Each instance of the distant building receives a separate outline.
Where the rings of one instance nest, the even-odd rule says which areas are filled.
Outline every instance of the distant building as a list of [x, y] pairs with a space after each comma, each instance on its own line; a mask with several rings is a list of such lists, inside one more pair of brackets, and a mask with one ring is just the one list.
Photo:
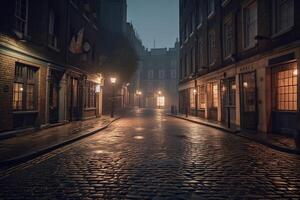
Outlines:
[[292, 0], [262, 0], [180, 0], [180, 81], [179, 85], [180, 101], [180, 112], [189, 114], [219, 122], [246, 130], [280, 133], [292, 135], [298, 132], [300, 119], [299, 110], [300, 106], [299, 89], [300, 31], [299, 14], [300, 1]]
[[136, 105], [149, 108], [161, 108], [170, 109], [172, 105], [177, 106], [178, 98], [178, 64], [179, 44], [177, 41], [174, 48], [158, 48], [147, 51], [145, 53], [141, 58], [141, 67], [139, 70], [139, 87], [135, 88], [142, 93], [140, 97], [138, 93], [136, 96]]
[[146, 52], [146, 50], [142, 43], [142, 42], [134, 28], [132, 24], [131, 23], [127, 23], [126, 30], [126, 36], [131, 44], [134, 48], [136, 52], [139, 57], [137, 69], [130, 82], [128, 86], [123, 88], [126, 89], [127, 98], [124, 99], [126, 99], [125, 104], [132, 106], [133, 106], [138, 103], [137, 102], [136, 92], [137, 88], [140, 88], [140, 69], [141, 71], [143, 65], [143, 61], [142, 59]]
[[76, 0], [45, 0], [41, 2], [28, 0], [4, 0], [0, 8], [0, 69], [0, 132], [33, 127], [43, 127], [58, 123], [64, 123], [76, 120], [83, 120], [101, 116], [102, 112], [102, 93], [103, 79], [99, 68], [100, 46], [99, 37], [100, 33], [98, 13], [99, 9], [97, 1], [91, 0], [82, 1]]

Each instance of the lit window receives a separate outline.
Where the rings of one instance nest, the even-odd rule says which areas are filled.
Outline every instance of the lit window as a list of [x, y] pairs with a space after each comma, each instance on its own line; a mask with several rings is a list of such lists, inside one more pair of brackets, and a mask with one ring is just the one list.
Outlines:
[[33, 110], [36, 108], [36, 103], [35, 105], [36, 99], [36, 87], [37, 77], [36, 79], [37, 69], [35, 68], [24, 64], [18, 63], [16, 63], [15, 72], [15, 79], [13, 91], [13, 110], [17, 111], [30, 110], [28, 111]]
[[203, 85], [201, 86], [199, 86], [198, 89], [198, 96], [199, 108], [201, 109], [205, 109], [206, 102], [205, 101], [205, 86]]
[[296, 64], [289, 64], [291, 65], [287, 65], [275, 68], [273, 71], [273, 93], [275, 101], [275, 106], [276, 110], [283, 111], [296, 111], [297, 109], [297, 76], [298, 72], [296, 66]]
[[157, 106], [160, 107], [164, 107], [165, 105], [165, 97], [164, 96], [161, 96], [157, 97]]
[[218, 106], [218, 101], [219, 103], [218, 99], [219, 95], [218, 94], [218, 85], [217, 83], [213, 83], [212, 86], [212, 107], [217, 108]]
[[96, 84], [92, 82], [88, 81], [86, 81], [85, 99], [85, 108], [96, 108]]
[[190, 108], [195, 109], [196, 105], [195, 98], [196, 96], [194, 92], [193, 93], [194, 89], [195, 88], [191, 88], [189, 91], [190, 97]]
[[244, 48], [247, 48], [254, 47], [256, 43], [255, 37], [257, 36], [257, 2], [255, 1], [253, 2], [244, 8], [244, 14], [243, 18], [244, 24], [243, 22], [244, 27], [243, 32], [244, 30]]

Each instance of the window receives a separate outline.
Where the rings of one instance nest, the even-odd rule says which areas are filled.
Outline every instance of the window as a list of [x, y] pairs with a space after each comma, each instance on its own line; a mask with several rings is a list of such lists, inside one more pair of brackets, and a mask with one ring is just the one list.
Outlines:
[[273, 32], [274, 34], [282, 32], [290, 28], [294, 25], [294, 0], [274, 0], [273, 9], [273, 21], [274, 19], [273, 26]]
[[215, 0], [209, 0], [208, 3], [208, 16], [210, 16], [214, 14], [215, 10]]
[[165, 105], [165, 97], [163, 96], [158, 96], [157, 99], [157, 107], [164, 107]]
[[54, 11], [54, 10], [51, 9], [49, 13], [49, 26], [48, 30], [49, 35], [48, 42], [49, 46], [56, 48], [58, 48], [58, 29], [59, 31], [58, 23], [58, 19]]
[[147, 75], [149, 80], [153, 79], [154, 75], [153, 77], [153, 70], [148, 70], [147, 74], [148, 73]]
[[15, 3], [15, 28], [19, 33], [23, 35], [27, 35], [27, 31], [28, 17], [28, 0], [16, 0]]
[[204, 64], [204, 53], [203, 44], [201, 39], [199, 39], [198, 44], [198, 49], [199, 63], [199, 67], [202, 68], [203, 68]]
[[159, 79], [164, 79], [165, 75], [165, 74], [164, 70], [159, 70]]
[[196, 96], [194, 92], [194, 88], [190, 88], [192, 89], [189, 89], [190, 99], [190, 108], [195, 109], [196, 108], [196, 104], [195, 99]]
[[96, 108], [96, 84], [92, 82], [88, 81], [86, 81], [85, 99], [85, 108]]
[[205, 86], [203, 85], [201, 86], [199, 86], [198, 89], [198, 96], [199, 108], [201, 109], [205, 109]]
[[217, 108], [218, 108], [218, 101], [219, 103], [218, 98], [218, 85], [217, 83], [213, 83], [212, 86], [212, 107]]
[[208, 61], [210, 65], [213, 65], [215, 61], [215, 32], [212, 30], [210, 30], [208, 34]]
[[185, 37], [184, 37], [185, 39], [186, 41], [189, 35], [189, 26], [187, 21], [185, 24]]
[[279, 111], [297, 111], [297, 74], [298, 76], [297, 66], [294, 62], [293, 64], [290, 64], [278, 67], [274, 69], [273, 70], [273, 96], [275, 100], [275, 109]]
[[191, 48], [190, 59], [190, 72], [192, 75], [195, 71], [195, 49], [193, 48]]
[[245, 32], [243, 34], [244, 38], [244, 48], [250, 48], [255, 46], [256, 42], [255, 38], [257, 35], [257, 2], [255, 1], [250, 4], [246, 6], [243, 10], [243, 18], [244, 24], [243, 22], [244, 27], [243, 31]]
[[177, 77], [176, 73], [176, 69], [171, 69], [170, 71], [170, 75], [171, 79], [176, 79]]
[[232, 55], [233, 51], [234, 42], [233, 29], [233, 24], [232, 17], [229, 17], [225, 19], [223, 26], [223, 40], [224, 38], [223, 44], [224, 48], [223, 49], [223, 54], [225, 58], [231, 55]]
[[16, 111], [31, 111], [36, 109], [36, 96], [37, 73], [37, 69], [33, 67], [24, 64], [18, 63], [16, 63], [15, 70], [15, 79], [13, 89], [13, 110]]

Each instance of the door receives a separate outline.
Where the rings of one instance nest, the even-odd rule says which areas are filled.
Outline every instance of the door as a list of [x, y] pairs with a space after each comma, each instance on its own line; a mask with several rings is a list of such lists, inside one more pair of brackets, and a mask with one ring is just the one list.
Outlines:
[[59, 92], [60, 88], [59, 83], [60, 82], [59, 79], [58, 75], [53, 71], [51, 73], [51, 78], [49, 86], [49, 122], [52, 123], [57, 123], [59, 120]]
[[70, 119], [71, 121], [78, 120], [79, 118], [79, 105], [78, 96], [79, 90], [78, 86], [79, 82], [78, 79], [71, 77], [70, 80], [70, 86], [71, 90], [70, 99], [70, 104], [69, 108], [70, 114]]
[[241, 101], [241, 126], [243, 129], [252, 130], [257, 130], [258, 117], [257, 112], [258, 114], [257, 105], [257, 93], [256, 76], [256, 72], [249, 72], [251, 73], [247, 73], [241, 74], [240, 81]]
[[208, 119], [210, 119], [216, 121], [218, 120], [218, 115], [219, 97], [219, 91], [218, 84], [219, 83], [216, 82], [208, 84], [207, 88], [208, 100], [209, 105], [208, 112]]
[[[228, 126], [232, 127], [236, 125], [236, 82], [234, 76], [233, 78], [225, 79], [221, 81], [221, 85], [222, 111], [222, 122], [227, 126]], [[230, 125], [229, 123], [230, 121]]]

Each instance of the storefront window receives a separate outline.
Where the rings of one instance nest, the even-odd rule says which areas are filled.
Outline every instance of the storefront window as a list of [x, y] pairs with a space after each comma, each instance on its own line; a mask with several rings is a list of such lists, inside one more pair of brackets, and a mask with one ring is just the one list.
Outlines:
[[218, 85], [217, 83], [213, 83], [212, 86], [212, 107], [217, 108], [218, 106]]
[[290, 64], [284, 66], [278, 67], [273, 70], [273, 93], [275, 101], [275, 109], [279, 111], [296, 111], [297, 109], [297, 78], [298, 72], [296, 66], [296, 64]]
[[203, 85], [201, 86], [199, 86], [198, 91], [198, 96], [199, 108], [201, 109], [205, 109], [205, 86]]
[[13, 110], [18, 111], [30, 111], [35, 109], [36, 105], [35, 106], [36, 90], [36, 80], [37, 69], [33, 67], [24, 64], [18, 63], [16, 63], [15, 72], [15, 80], [13, 88]]
[[190, 94], [190, 107], [191, 109], [195, 109], [196, 108], [195, 95], [194, 90], [196, 89], [193, 88], [189, 90], [191, 91], [189, 92]]

